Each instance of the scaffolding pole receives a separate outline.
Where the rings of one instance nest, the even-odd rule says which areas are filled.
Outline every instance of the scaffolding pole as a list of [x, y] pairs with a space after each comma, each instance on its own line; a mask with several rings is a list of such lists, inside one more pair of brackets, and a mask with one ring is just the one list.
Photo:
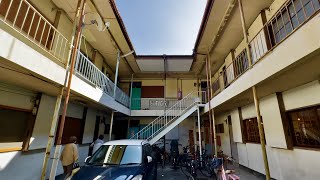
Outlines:
[[82, 0], [80, 7], [82, 7], [79, 9], [78, 7], [77, 12], [77, 17], [80, 11], [80, 15], [77, 27], [76, 35], [75, 36], [76, 38], [74, 42], [74, 48], [72, 49], [71, 60], [70, 70], [67, 83], [67, 87], [66, 96], [64, 100], [64, 104], [63, 108], [62, 115], [59, 127], [59, 133], [57, 137], [57, 144], [55, 150], [53, 161], [50, 174], [50, 180], [56, 179], [55, 178], [56, 172], [58, 164], [59, 157], [61, 150], [61, 143], [64, 126], [67, 109], [68, 104], [71, 90], [71, 83], [74, 70], [74, 67], [77, 54], [77, 50], [79, 45], [79, 41], [81, 37], [83, 19], [85, 10], [86, 2], [86, 0]]

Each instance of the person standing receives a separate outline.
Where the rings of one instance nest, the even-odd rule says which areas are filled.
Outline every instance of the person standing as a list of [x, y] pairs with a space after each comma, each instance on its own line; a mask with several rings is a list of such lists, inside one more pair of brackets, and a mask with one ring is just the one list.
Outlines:
[[103, 138], [104, 140], [104, 135], [99, 135], [98, 139], [89, 146], [93, 147], [92, 155], [93, 154], [104, 144]]
[[69, 143], [65, 145], [60, 157], [61, 162], [63, 166], [64, 174], [64, 179], [68, 178], [72, 173], [73, 167], [73, 166], [77, 161], [78, 163], [78, 150], [76, 145], [77, 139], [75, 136], [71, 136], [69, 139]]

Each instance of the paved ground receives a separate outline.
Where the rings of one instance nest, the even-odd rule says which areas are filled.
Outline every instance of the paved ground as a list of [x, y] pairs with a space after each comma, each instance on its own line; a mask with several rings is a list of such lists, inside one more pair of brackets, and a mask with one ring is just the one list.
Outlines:
[[[186, 175], [179, 169], [175, 170], [172, 168], [167, 166], [163, 170], [160, 166], [160, 168], [158, 168], [158, 180], [182, 180], [187, 179]], [[258, 174], [255, 174], [257, 175], [252, 174], [249, 170], [242, 167], [236, 167], [236, 172], [235, 174], [239, 176], [241, 180], [262, 180], [265, 178]], [[197, 180], [208, 180], [211, 178], [207, 178], [202, 175], [198, 170], [197, 175]]]
[[[158, 167], [158, 180], [186, 180], [187, 178], [185, 174], [184, 175], [180, 168], [176, 169], [174, 169], [170, 166], [166, 166], [165, 168]], [[247, 169], [243, 167], [228, 167], [233, 168], [237, 171], [236, 172], [235, 174], [239, 176], [241, 180], [264, 180], [265, 178], [259, 174], [258, 173], [254, 173], [254, 174]], [[197, 180], [208, 180], [211, 178], [207, 178], [201, 174], [202, 173], [198, 171], [197, 174]], [[56, 177], [56, 180], [63, 180], [63, 178], [61, 175]], [[187, 172], [184, 173], [188, 174]]]

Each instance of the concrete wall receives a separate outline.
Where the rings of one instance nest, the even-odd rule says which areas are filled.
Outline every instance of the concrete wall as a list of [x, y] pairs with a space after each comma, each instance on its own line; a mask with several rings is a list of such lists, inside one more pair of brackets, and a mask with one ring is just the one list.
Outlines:
[[[45, 150], [47, 144], [49, 132], [51, 125], [52, 117], [56, 99], [57, 98], [42, 94], [38, 112], [36, 119], [35, 124], [30, 143], [30, 147], [28, 152], [15, 151], [13, 152], [0, 153], [0, 179], [40, 179], [41, 171]], [[83, 163], [88, 154], [88, 146], [93, 140], [93, 135], [97, 110], [89, 107], [87, 113], [83, 137], [82, 145], [79, 145], [79, 159], [80, 163]], [[3, 93], [1, 90], [0, 105], [5, 105], [13, 107], [17, 107], [26, 109], [31, 107], [28, 103], [32, 97], [29, 95], [24, 98], [22, 94], [23, 92], [21, 88], [18, 95], [14, 93], [18, 88], [10, 87], [11, 92]], [[71, 102], [68, 107], [67, 116], [77, 118], [82, 118], [84, 106], [77, 104]], [[63, 173], [62, 166], [59, 161], [57, 175]], [[49, 175], [51, 164], [51, 160], [50, 158], [47, 173]], [[54, 149], [53, 145], [51, 157], [53, 156]], [[32, 164], [32, 168], [25, 168], [31, 166], [29, 165]], [[6, 86], [8, 92], [9, 86]], [[1, 87], [5, 86], [1, 84]]]
[[[311, 180], [316, 179], [320, 176], [320, 172], [315, 170], [315, 167], [320, 166], [320, 152], [316, 149], [310, 149], [298, 147], [294, 147], [293, 150], [288, 150], [284, 135], [283, 127], [279, 109], [278, 101], [275, 94], [268, 95], [260, 100], [260, 108], [263, 121], [266, 140], [267, 152], [271, 176], [276, 179], [286, 180], [289, 179], [306, 179]], [[234, 109], [228, 113], [216, 115], [216, 124], [221, 123], [230, 113], [232, 120], [232, 128], [234, 141], [237, 142], [238, 155], [240, 164], [261, 173], [264, 173], [263, 159], [260, 144], [250, 143], [242, 143], [240, 123], [238, 109]], [[314, 81], [303, 85], [283, 92], [283, 98], [286, 111], [320, 104], [320, 100], [319, 95], [320, 85], [319, 81]], [[254, 104], [249, 104], [249, 105], [241, 107], [243, 119], [256, 117]], [[228, 131], [226, 131], [226, 124], [224, 134], [220, 134], [223, 145], [221, 147], [226, 155], [230, 151]]]

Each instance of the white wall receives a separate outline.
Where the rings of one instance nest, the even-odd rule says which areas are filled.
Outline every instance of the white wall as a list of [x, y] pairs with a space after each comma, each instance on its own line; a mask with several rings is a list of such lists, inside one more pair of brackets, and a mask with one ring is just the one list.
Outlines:
[[[320, 165], [320, 151], [317, 149], [311, 149], [295, 147], [291, 150], [287, 150], [283, 127], [277, 98], [275, 94], [260, 99], [260, 109], [263, 120], [266, 140], [266, 147], [271, 177], [277, 179], [283, 180], [294, 179], [292, 180], [305, 179], [310, 180], [319, 179], [320, 175], [320, 172], [316, 170]], [[242, 165], [261, 173], [265, 172], [260, 144], [250, 143], [241, 144], [241, 131], [237, 112], [237, 108], [231, 111], [234, 138], [237, 143], [239, 162]], [[320, 104], [319, 94], [320, 86], [319, 81], [315, 81], [283, 92], [283, 98], [286, 111]], [[254, 117], [256, 117], [255, 112], [254, 104], [250, 104], [242, 108], [243, 119]], [[238, 124], [237, 127], [234, 125]]]

